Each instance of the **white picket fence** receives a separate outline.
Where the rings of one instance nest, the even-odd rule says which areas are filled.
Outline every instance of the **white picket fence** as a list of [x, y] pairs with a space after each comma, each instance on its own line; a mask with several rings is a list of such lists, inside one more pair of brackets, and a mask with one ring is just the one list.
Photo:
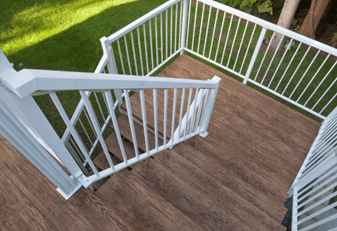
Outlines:
[[[172, 0], [167, 2], [110, 36], [100, 39], [104, 53], [94, 73], [78, 73], [35, 70], [24, 70], [17, 73], [12, 69], [4, 55], [0, 53], [0, 78], [3, 83], [0, 96], [4, 102], [39, 143], [68, 168], [74, 179], [57, 184], [67, 198], [78, 189], [78, 184], [88, 187], [94, 182], [144, 159], [195, 135], [206, 135], [208, 124], [220, 79], [216, 77], [209, 81], [184, 80], [148, 77], [154, 74], [168, 62], [184, 53], [192, 55], [220, 68], [241, 80], [245, 84], [250, 84], [267, 92], [323, 120], [321, 129], [291, 187], [288, 192], [293, 196], [293, 230], [314, 230], [331, 224], [336, 217], [332, 212], [336, 202], [330, 205], [326, 202], [335, 196], [335, 159], [337, 118], [336, 111], [337, 99], [336, 66], [337, 50], [321, 43], [232, 8], [211, 0], [197, 0], [193, 5], [191, 0]], [[125, 153], [116, 119], [116, 110], [128, 116], [134, 144], [137, 148], [132, 111], [129, 95], [130, 91], [139, 92], [141, 100], [142, 121], [137, 121], [144, 125], [144, 136], [146, 140], [146, 152], [141, 154], [135, 147], [135, 157], [127, 159]], [[49, 94], [51, 101], [62, 118], [66, 128], [60, 139], [31, 95]], [[104, 133], [111, 124], [115, 130], [123, 157], [122, 163], [114, 165], [104, 142]], [[147, 135], [149, 130], [146, 118], [144, 92], [145, 88], [153, 90], [154, 130], [156, 144], [153, 150], [149, 148]], [[81, 100], [74, 108], [73, 113], [69, 116], [60, 102], [57, 91], [77, 90]], [[90, 158], [98, 148], [104, 152], [110, 167], [99, 172]], [[172, 125], [164, 122], [163, 145], [158, 144], [158, 110], [163, 110], [166, 121], [168, 115], [172, 115]], [[161, 109], [157, 105], [157, 96], [159, 91], [163, 91], [165, 106]], [[172, 94], [173, 102], [173, 111], [167, 111], [168, 94]], [[276, 50], [271, 49], [275, 36], [282, 36]], [[181, 102], [179, 117], [176, 118], [177, 102]], [[121, 109], [122, 102], [126, 102], [127, 112]], [[94, 171], [89, 175], [86, 165]], [[71, 185], [71, 190], [67, 190], [65, 185]], [[322, 183], [328, 176], [330, 180]], [[282, 41], [287, 41], [283, 48]], [[316, 206], [319, 202], [321, 207]]]

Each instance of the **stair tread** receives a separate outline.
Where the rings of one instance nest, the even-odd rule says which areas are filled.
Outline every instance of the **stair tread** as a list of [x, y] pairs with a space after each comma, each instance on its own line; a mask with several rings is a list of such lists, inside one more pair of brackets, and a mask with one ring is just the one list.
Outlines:
[[[105, 152], [101, 152], [93, 161], [94, 164], [99, 168], [103, 170], [110, 167], [106, 157], [104, 153]], [[117, 164], [116, 160], [115, 162], [114, 160], [114, 164]]]
[[[115, 133], [112, 133], [105, 139], [105, 143], [109, 151], [114, 155], [121, 161], [123, 161], [123, 157], [118, 143], [117, 137]], [[104, 152], [102, 152], [93, 160], [94, 164], [103, 170], [108, 168], [110, 167]], [[128, 159], [135, 157], [134, 150], [129, 144], [124, 141], [123, 140], [124, 148], [125, 152]], [[119, 163], [115, 158], [111, 157], [112, 160], [115, 165]]]
[[[117, 138], [116, 133], [112, 133], [109, 137], [105, 139], [106, 144], [109, 151], [116, 156], [122, 161], [123, 161], [123, 157], [122, 154]], [[122, 142], [123, 142], [125, 153], [128, 159], [135, 157], [135, 153], [134, 148], [123, 140]]]
[[[126, 115], [121, 115], [118, 119], [118, 124], [121, 134], [125, 137], [132, 142], [133, 142], [131, 131], [128, 118]], [[144, 151], [146, 151], [146, 147], [144, 134], [144, 130], [142, 126], [135, 122], [134, 125], [137, 142], [138, 147]], [[150, 150], [155, 148], [155, 135], [151, 132], [148, 131], [147, 134], [148, 134], [149, 148]], [[158, 136], [158, 146], [162, 145], [162, 141]]]
[[[154, 118], [153, 95], [153, 89], [145, 89], [144, 91], [146, 111], [146, 116], [148, 127], [154, 130]], [[157, 110], [158, 126], [158, 130], [159, 134], [164, 134], [164, 90], [159, 90], [158, 88], [157, 93]], [[172, 117], [173, 117], [172, 113], [173, 109], [173, 96], [174, 92], [173, 89], [169, 89], [168, 92], [167, 115], [167, 126], [166, 130], [167, 140], [171, 137]], [[130, 101], [132, 113], [134, 117], [141, 121], [142, 121], [142, 115], [140, 99], [140, 93], [136, 92], [130, 97]], [[179, 121], [181, 101], [182, 90], [178, 88], [177, 93], [176, 109], [175, 118], [175, 129], [179, 125]], [[184, 108], [184, 112], [186, 112], [188, 97], [188, 91], [186, 91], [185, 95]], [[123, 110], [127, 111], [126, 105], [124, 102], [121, 106]]]

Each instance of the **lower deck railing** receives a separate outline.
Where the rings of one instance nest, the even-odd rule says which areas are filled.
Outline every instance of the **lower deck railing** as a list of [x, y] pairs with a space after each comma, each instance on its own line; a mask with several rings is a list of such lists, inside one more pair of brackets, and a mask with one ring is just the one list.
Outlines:
[[306, 111], [313, 115], [323, 119], [337, 106], [337, 85], [336, 81], [337, 71], [337, 50], [331, 47], [293, 32], [214, 1], [198, 0], [195, 6], [190, 1], [188, 5], [187, 32], [184, 50], [191, 54], [223, 69], [242, 80], [245, 84], [249, 83], [258, 88], [269, 93]]
[[244, 84], [248, 83], [285, 101], [321, 119], [325, 119], [328, 114], [337, 106], [337, 84], [336, 80], [337, 70], [336, 66], [337, 54], [336, 49], [291, 31], [214, 1], [206, 0], [198, 0], [194, 3], [190, 0], [171, 0], [107, 38], [102, 38], [103, 49], [112, 66], [109, 70], [110, 73], [131, 74], [146, 76], [152, 75], [167, 62], [181, 53], [186, 52], [211, 64], [221, 68], [241, 80]]

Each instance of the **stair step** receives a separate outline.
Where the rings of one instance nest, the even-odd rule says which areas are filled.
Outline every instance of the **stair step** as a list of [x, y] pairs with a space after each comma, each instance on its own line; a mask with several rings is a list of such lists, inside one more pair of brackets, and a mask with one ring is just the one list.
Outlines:
[[[123, 136], [128, 140], [132, 142], [133, 142], [132, 135], [129, 123], [128, 117], [125, 115], [121, 115], [118, 119], [118, 123], [121, 134]], [[146, 147], [143, 126], [135, 122], [134, 125], [137, 142], [138, 147], [144, 152], [146, 151]], [[149, 147], [150, 150], [155, 148], [155, 136], [153, 133], [148, 131], [147, 134], [148, 135]], [[163, 143], [161, 138], [159, 136], [158, 140], [158, 144], [160, 147]], [[133, 150], [133, 152], [133, 158], [135, 155]]]
[[104, 153], [103, 152], [99, 154], [93, 161], [93, 162], [98, 168], [102, 169], [102, 170], [110, 167], [106, 157]]
[[[105, 139], [105, 142], [109, 151], [118, 158], [122, 161], [123, 161], [123, 157], [121, 151], [116, 134], [114, 133], [112, 133], [109, 137]], [[124, 148], [127, 158], [129, 159], [135, 157], [135, 152], [133, 147], [128, 143], [124, 140], [123, 141]], [[122, 133], [122, 130], [121, 131]]]
[[[199, 167], [172, 150], [166, 150], [156, 156], [155, 160], [147, 159], [142, 161], [134, 166], [132, 171], [123, 171], [112, 175], [110, 180], [102, 187], [97, 192], [99, 196], [104, 202], [114, 207], [117, 213], [124, 217], [127, 221], [133, 224], [135, 229], [144, 230], [176, 230], [166, 218], [180, 226], [179, 230], [183, 229], [188, 230], [212, 230], [218, 227], [226, 227], [233, 230], [238, 227], [242, 228], [246, 230], [264, 228], [277, 231], [281, 225], [275, 219], [271, 224], [267, 214], [258, 209], [228, 187], [220, 180], [208, 174], [207, 165], [204, 169]], [[246, 217], [251, 218], [246, 223], [242, 223], [241, 217]], [[270, 223], [258, 223], [262, 220], [266, 220]], [[184, 144], [185, 149], [194, 149]], [[231, 214], [231, 218], [227, 218], [227, 214]], [[221, 178], [226, 178], [225, 175]]]
[[[112, 134], [104, 140], [106, 144], [112, 160], [115, 165], [119, 163], [123, 162], [123, 159], [116, 135], [117, 134], [113, 133]], [[93, 160], [94, 163], [101, 171], [110, 167], [104, 152], [102, 152]], [[128, 159], [131, 158], [135, 157], [134, 150], [129, 144], [124, 141], [123, 140], [124, 148], [125, 152]], [[93, 183], [92, 186], [97, 190], [110, 179], [110, 175], [98, 181]], [[89, 173], [89, 174], [93, 174], [93, 173], [92, 169]], [[130, 170], [133, 168], [127, 168]]]
[[[153, 95], [153, 89], [145, 89], [144, 91], [146, 111], [146, 116], [148, 128], [152, 129], [154, 132], [154, 118]], [[158, 127], [158, 131], [161, 136], [164, 132], [164, 90], [157, 89], [157, 107]], [[140, 92], [136, 92], [130, 97], [130, 101], [132, 113], [133, 116], [140, 121], [142, 121], [142, 113], [140, 99]], [[173, 103], [173, 96], [174, 92], [173, 89], [169, 89], [168, 92], [167, 115], [167, 139], [169, 140], [171, 136], [172, 119]], [[180, 107], [182, 90], [178, 88], [177, 95], [176, 109], [175, 120], [175, 128], [178, 126], [179, 122]], [[185, 96], [184, 108], [184, 112], [186, 112], [188, 96], [188, 91], [186, 91]], [[120, 107], [125, 111], [127, 111], [126, 104], [124, 102]]]
[[[108, 176], [100, 180], [93, 183], [92, 185], [96, 191], [104, 185], [110, 178], [110, 176]], [[91, 169], [89, 173], [91, 175], [93, 175], [94, 173]], [[100, 155], [105, 155], [101, 153]], [[97, 165], [96, 167], [98, 167]]]
[[[123, 157], [121, 153], [120, 147], [118, 143], [117, 137], [115, 133], [113, 133], [105, 139], [105, 142], [112, 160], [115, 165], [120, 163], [123, 162]], [[108, 168], [110, 167], [104, 152], [102, 152], [93, 161], [96, 166], [103, 170]], [[124, 149], [127, 157], [129, 159], [135, 157], [134, 150], [134, 149], [130, 144], [123, 140]]]
[[[166, 164], [162, 164], [157, 158], [153, 160], [142, 161], [134, 168], [132, 174], [137, 177], [137, 181], [142, 181], [146, 186], [154, 191], [159, 197], [163, 201], [167, 202], [181, 213], [186, 214], [191, 221], [189, 223], [191, 227], [182, 226], [183, 229], [192, 230], [217, 230], [217, 229], [221, 230], [225, 229], [230, 230], [234, 230], [238, 227], [244, 230], [250, 230], [248, 226], [239, 222], [235, 217], [227, 217], [231, 212], [222, 208], [220, 204], [208, 196], [207, 193], [203, 192], [181, 176], [181, 174], [190, 176], [194, 174], [187, 169], [186, 166], [182, 166], [181, 170], [177, 172], [172, 172], [165, 167]], [[167, 150], [162, 152], [158, 158], [163, 155], [171, 155], [173, 150]], [[160, 207], [161, 211], [164, 208]]]

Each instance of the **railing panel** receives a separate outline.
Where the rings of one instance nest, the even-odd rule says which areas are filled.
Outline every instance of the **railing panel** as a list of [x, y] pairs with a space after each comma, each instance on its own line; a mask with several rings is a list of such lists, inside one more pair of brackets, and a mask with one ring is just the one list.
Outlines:
[[115, 64], [116, 62], [116, 73], [120, 74], [150, 76], [153, 73], [169, 60], [181, 51], [181, 46], [177, 45], [177, 41], [182, 35], [182, 23], [178, 21], [182, 21], [183, 7], [182, 0], [175, 0], [163, 5], [145, 16], [107, 38], [105, 38], [105, 42], [103, 45], [103, 49], [112, 51]]
[[[103, 150], [99, 140], [99, 136], [94, 127], [93, 121], [91, 120], [83, 99], [81, 97], [78, 91], [72, 91], [71, 94], [65, 94], [63, 92], [53, 93], [50, 94], [51, 98], [54, 102], [50, 100], [48, 102], [48, 111], [44, 111], [44, 113], [55, 130], [62, 139], [62, 141], [84, 174], [88, 176], [90, 170], [97, 174], [97, 171], [91, 160]], [[106, 133], [110, 123], [110, 116], [108, 111], [106, 95], [101, 92], [86, 92], [87, 96], [94, 112], [96, 123], [101, 134]], [[108, 58], [104, 55], [96, 69], [96, 73], [105, 73], [107, 69]], [[36, 96], [35, 99], [40, 105], [48, 99], [48, 95], [43, 95], [41, 96]], [[67, 98], [69, 95], [73, 98], [77, 99], [79, 103], [72, 105], [69, 104]], [[65, 126], [59, 126], [63, 124]]]
[[[263, 60], [260, 62], [256, 62], [251, 75], [248, 81], [262, 88], [271, 92], [305, 110], [321, 118], [325, 118], [332, 110], [336, 105], [335, 97], [337, 86], [334, 76], [337, 74], [336, 62], [334, 57], [298, 40], [282, 35], [283, 40], [287, 41], [282, 50], [279, 42], [276, 49], [272, 50], [270, 45], [273, 43], [273, 33], [267, 45], [262, 46], [257, 56], [257, 60]], [[268, 35], [272, 31], [267, 31]], [[281, 48], [282, 52], [278, 52]]]
[[[128, 116], [128, 126], [130, 130], [131, 137], [130, 141], [134, 148], [134, 154], [130, 156], [123, 155], [123, 161], [114, 165], [114, 169], [103, 169], [99, 172], [99, 176], [89, 175], [90, 180], [96, 181], [106, 176], [129, 166], [139, 161], [155, 154], [167, 148], [170, 148], [183, 141], [198, 134], [206, 132], [207, 127], [202, 127], [203, 116], [210, 113], [205, 111], [210, 109], [206, 107], [209, 98], [215, 97], [211, 93], [210, 89], [202, 89], [190, 88], [190, 94], [186, 94], [186, 88], [172, 88], [168, 89], [148, 89], [139, 91], [140, 97], [140, 102], [131, 101], [129, 95], [131, 90], [125, 89], [125, 94], [126, 112]], [[143, 124], [144, 140], [138, 137], [135, 126], [138, 123]], [[150, 146], [149, 136], [150, 132], [154, 134], [153, 142]], [[114, 126], [115, 132], [120, 128], [116, 119]], [[143, 145], [139, 142], [145, 142], [145, 151], [138, 147]], [[125, 148], [121, 140], [121, 149]], [[194, 92], [194, 99], [192, 102], [192, 92]], [[120, 133], [118, 133], [117, 138], [120, 137]]]
[[[220, 67], [236, 76], [244, 79], [244, 83], [249, 83], [269, 92], [290, 103], [322, 119], [330, 113], [337, 104], [337, 85], [336, 81], [337, 71], [336, 65], [337, 53], [335, 49], [280, 27], [216, 2], [204, 0], [198, 0], [195, 5], [190, 3], [187, 22], [187, 33], [185, 50], [192, 54]], [[281, 39], [276, 41], [275, 37], [276, 33]]]
[[293, 183], [293, 185], [302, 179], [306, 177], [309, 173], [313, 171], [323, 162], [327, 159], [334, 155], [337, 150], [337, 106], [330, 114], [325, 121], [320, 129], [318, 134], [310, 149], [308, 154], [301, 167]]
[[332, 155], [318, 166], [315, 172], [310, 173], [295, 185], [293, 197], [293, 213], [292, 230], [329, 230], [336, 227], [337, 223], [337, 211], [335, 207], [337, 206], [337, 190], [336, 192], [337, 185], [336, 181], [337, 175], [337, 155]]

